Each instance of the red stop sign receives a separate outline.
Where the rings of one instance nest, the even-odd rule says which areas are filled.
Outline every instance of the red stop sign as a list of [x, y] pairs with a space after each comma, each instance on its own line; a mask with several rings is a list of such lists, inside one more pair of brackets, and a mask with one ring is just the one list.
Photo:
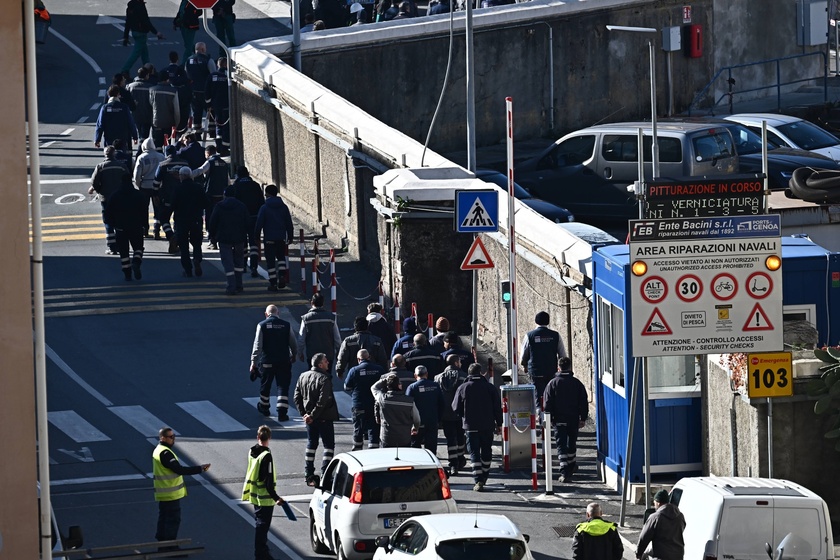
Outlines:
[[192, 5], [199, 9], [210, 9], [215, 5], [218, 0], [188, 0]]

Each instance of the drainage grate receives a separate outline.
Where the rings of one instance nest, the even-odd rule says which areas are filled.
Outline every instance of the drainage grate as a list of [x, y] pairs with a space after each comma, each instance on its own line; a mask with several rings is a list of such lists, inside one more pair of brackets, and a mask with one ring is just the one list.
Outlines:
[[558, 537], [566, 538], [573, 537], [576, 529], [576, 525], [565, 525], [561, 526], [555, 526], [551, 528], [557, 533]]

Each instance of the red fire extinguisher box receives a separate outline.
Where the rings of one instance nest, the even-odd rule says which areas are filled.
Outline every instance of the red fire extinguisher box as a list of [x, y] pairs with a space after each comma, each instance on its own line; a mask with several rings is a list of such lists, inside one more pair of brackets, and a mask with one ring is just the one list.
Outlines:
[[684, 26], [684, 41], [685, 55], [690, 58], [698, 58], [702, 56], [703, 52], [703, 37], [702, 26], [697, 24], [693, 24]]

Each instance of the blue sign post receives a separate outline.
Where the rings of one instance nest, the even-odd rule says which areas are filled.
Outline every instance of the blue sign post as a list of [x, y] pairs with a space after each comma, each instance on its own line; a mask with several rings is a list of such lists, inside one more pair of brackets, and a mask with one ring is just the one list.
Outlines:
[[498, 198], [499, 194], [497, 190], [457, 190], [455, 201], [455, 229], [460, 233], [496, 232], [499, 228], [498, 220]]

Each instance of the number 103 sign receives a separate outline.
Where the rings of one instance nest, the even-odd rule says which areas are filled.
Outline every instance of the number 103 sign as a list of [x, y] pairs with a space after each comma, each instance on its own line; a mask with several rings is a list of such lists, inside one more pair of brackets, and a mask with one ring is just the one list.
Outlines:
[[792, 396], [793, 392], [793, 382], [792, 357], [790, 352], [779, 352], [777, 353], [756, 353], [748, 354], [747, 365], [748, 370], [747, 380], [749, 397], [754, 398]]

